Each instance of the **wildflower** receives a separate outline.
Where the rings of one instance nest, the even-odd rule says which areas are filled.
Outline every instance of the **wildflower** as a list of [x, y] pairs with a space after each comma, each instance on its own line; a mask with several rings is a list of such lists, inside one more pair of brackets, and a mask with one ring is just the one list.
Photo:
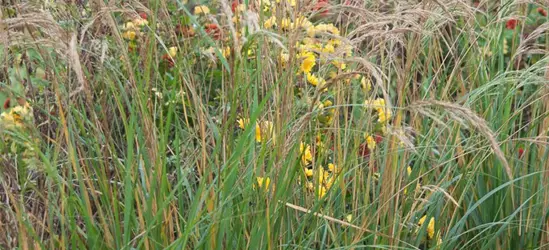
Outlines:
[[[270, 183], [270, 179], [269, 177], [263, 178], [265, 177], [256, 177], [257, 185], [258, 188], [263, 189], [265, 190], [263, 191], [268, 191], [269, 189]], [[256, 187], [254, 184], [254, 188]]]
[[291, 24], [291, 28], [294, 29], [300, 28], [304, 28], [305, 30], [312, 26], [312, 23], [306, 18], [302, 16], [299, 17], [298, 16], [294, 23]]
[[5, 111], [0, 114], [0, 126], [5, 127], [3, 128], [10, 129], [24, 126], [23, 125], [25, 120], [32, 119], [33, 114], [32, 113], [32, 108], [27, 101], [23, 106], [19, 105], [12, 108], [9, 112]]
[[136, 28], [135, 24], [132, 22], [128, 22], [124, 24], [123, 27], [124, 30], [132, 30]]
[[305, 169], [305, 176], [310, 177], [314, 176], [313, 175], [313, 170], [311, 169], [307, 169], [309, 168]]
[[407, 173], [409, 177], [412, 173], [412, 169], [411, 166], [408, 166], [407, 169]]
[[263, 139], [267, 139], [267, 140], [274, 137], [273, 126], [272, 122], [268, 121], [262, 121], [264, 122], [256, 123], [255, 140], [259, 143], [263, 141]]
[[[433, 217], [431, 217], [429, 221], [429, 223], [427, 227], [428, 238], [431, 239], [434, 237], [435, 231], [435, 221]], [[421, 227], [424, 223], [426, 219], [426, 215], [424, 215], [418, 222], [418, 226]]]
[[316, 58], [314, 54], [315, 53], [309, 52], [299, 53], [298, 56], [299, 58], [303, 58], [302, 64], [301, 64], [300, 68], [300, 72], [309, 73], [310, 73], [312, 69], [316, 64]]
[[370, 150], [374, 150], [376, 146], [376, 142], [374, 138], [370, 135], [366, 134], [365, 137], [368, 149]]
[[306, 76], [307, 82], [309, 82], [311, 85], [316, 86], [322, 81], [318, 77], [313, 74], [309, 73], [308, 72]]
[[518, 157], [521, 158], [523, 157], [524, 153], [524, 149], [521, 147], [519, 147], [518, 152]]
[[508, 43], [506, 39], [504, 39], [503, 42], [503, 52], [504, 54], [508, 54], [509, 50], [507, 49], [509, 48]]
[[370, 91], [372, 86], [371, 87], [371, 82], [368, 78], [364, 77], [363, 76], [360, 82], [361, 86], [361, 87], [366, 93]]
[[515, 29], [518, 24], [518, 20], [516, 19], [511, 19], [506, 22], [506, 28], [510, 30], [511, 30]]
[[168, 55], [172, 56], [170, 57], [175, 57], [177, 54], [178, 48], [176, 47], [170, 47], [168, 50]]
[[386, 123], [392, 116], [392, 112], [385, 105], [385, 100], [381, 98], [379, 98], [373, 101], [369, 100], [365, 101], [366, 105], [376, 109], [378, 116], [378, 122], [381, 123]]
[[264, 27], [267, 29], [271, 29], [272, 27], [276, 26], [276, 16], [271, 16], [271, 17], [267, 19], [264, 23]]
[[313, 159], [313, 155], [312, 154], [310, 145], [309, 145], [302, 142], [301, 141], [300, 146], [301, 161], [304, 166], [305, 166], [311, 163]]
[[237, 120], [237, 124], [239, 128], [244, 129], [245, 129], [245, 125], [246, 127], [249, 123], [249, 119], [243, 118], [241, 118]]
[[548, 15], [547, 9], [546, 11], [543, 7], [538, 7], [537, 10], [538, 13], [543, 16], [545, 17], [549, 16]]
[[131, 41], [134, 40], [135, 40], [136, 36], [137, 36], [136, 32], [132, 30], [127, 30], [129, 31], [124, 32], [122, 35], [123, 38]]
[[280, 63], [282, 67], [286, 67], [289, 61], [289, 54], [284, 52], [282, 52], [279, 57]]
[[352, 214], [348, 214], [345, 218], [347, 222], [351, 223], [353, 218]]
[[326, 195], [327, 191], [325, 187], [322, 185], [320, 185], [318, 186], [316, 191], [317, 195], [318, 198], [322, 198]]
[[286, 30], [290, 28], [291, 22], [289, 18], [283, 18], [281, 21], [281, 28], [284, 30]]
[[336, 174], [339, 173], [340, 169], [332, 163], [329, 163], [328, 166], [329, 171]]
[[229, 46], [225, 47], [222, 51], [222, 54], [224, 58], [226, 58], [230, 57], [231, 53], [231, 48]]
[[193, 13], [196, 15], [204, 14], [205, 15], [210, 13], [210, 9], [206, 6], [204, 5], [200, 5], [195, 7]]

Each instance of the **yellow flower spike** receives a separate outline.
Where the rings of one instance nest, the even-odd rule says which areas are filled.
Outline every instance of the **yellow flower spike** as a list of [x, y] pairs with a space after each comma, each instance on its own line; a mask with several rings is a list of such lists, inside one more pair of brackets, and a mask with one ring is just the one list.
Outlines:
[[412, 169], [411, 166], [408, 166], [407, 169], [407, 173], [409, 177], [412, 173]]
[[319, 198], [323, 198], [326, 194], [327, 190], [326, 189], [323, 185], [319, 185], [317, 188], [317, 197]]
[[334, 105], [332, 104], [334, 103], [330, 100], [325, 100], [323, 103], [324, 106], [327, 107]]
[[256, 141], [260, 143], [262, 141], [261, 134], [261, 129], [259, 124], [257, 123], [256, 122], [255, 137]]
[[272, 29], [271, 28], [276, 26], [277, 22], [276, 16], [272, 16], [264, 22], [264, 28], [268, 29]]
[[262, 190], [267, 191], [269, 190], [270, 182], [270, 178], [268, 177], [265, 178], [261, 177], [256, 177], [257, 185], [257, 187], [260, 189], [264, 189]]
[[245, 125], [246, 127], [249, 123], [249, 119], [243, 118], [241, 118], [237, 120], [238, 127], [242, 129], [245, 129]]
[[328, 165], [329, 172], [330, 171], [333, 173], [337, 173], [335, 174], [339, 173], [339, 170], [334, 164], [330, 163]]
[[[427, 226], [427, 230], [428, 238], [431, 239], [434, 237], [435, 231], [435, 221], [433, 217], [431, 217]], [[426, 215], [424, 215], [418, 222], [418, 226], [421, 227], [424, 223], [426, 219]]]
[[206, 6], [204, 5], [200, 5], [195, 7], [193, 13], [196, 15], [204, 14], [205, 15], [210, 13], [210, 9]]
[[178, 49], [177, 47], [170, 47], [168, 50], [168, 54], [172, 57], [176, 57]]
[[291, 24], [291, 22], [289, 18], [284, 18], [281, 20], [281, 24], [280, 24], [282, 29], [285, 30], [289, 29]]

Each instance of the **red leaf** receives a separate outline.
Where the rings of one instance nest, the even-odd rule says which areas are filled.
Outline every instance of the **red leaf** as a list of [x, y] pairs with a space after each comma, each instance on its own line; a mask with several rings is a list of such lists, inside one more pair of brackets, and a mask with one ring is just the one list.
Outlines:
[[10, 98], [7, 98], [4, 103], [3, 106], [4, 109], [8, 109], [10, 106]]

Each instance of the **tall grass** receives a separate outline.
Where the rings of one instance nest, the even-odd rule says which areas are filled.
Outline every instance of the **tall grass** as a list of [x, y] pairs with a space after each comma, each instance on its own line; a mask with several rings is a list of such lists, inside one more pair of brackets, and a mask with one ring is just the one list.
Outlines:
[[[468, 1], [351, 1], [353, 5], [331, 2], [330, 17], [318, 18], [307, 1], [297, 1], [296, 12], [287, 5], [276, 13], [308, 14], [314, 22], [334, 22], [342, 32], [341, 40], [354, 46], [354, 56], [346, 61], [355, 72], [371, 77], [372, 91], [364, 93], [355, 81], [346, 84], [344, 77], [328, 82], [333, 108], [315, 109], [322, 93], [293, 74], [301, 65], [294, 45], [304, 34], [279, 30], [253, 32], [254, 21], [240, 40], [234, 40], [239, 27], [224, 15], [231, 14], [230, 1], [207, 2], [212, 10], [217, 6], [219, 15], [214, 16], [231, 43], [231, 56], [223, 57], [223, 48], [192, 14], [194, 5], [177, 1], [149, 1], [127, 3], [92, 1], [88, 3], [13, 3], [3, 7], [0, 27], [2, 72], [0, 76], [0, 101], [26, 99], [34, 109], [34, 122], [21, 131], [2, 130], [0, 169], [0, 205], [0, 249], [272, 249], [276, 248], [457, 249], [547, 249], [547, 213], [549, 206], [547, 151], [548, 116], [547, 25], [525, 25], [535, 14], [536, 5], [511, 1], [482, 1], [478, 7]], [[333, 162], [341, 171], [331, 189], [322, 198], [307, 189], [301, 159], [301, 141], [327, 149], [330, 153], [314, 155], [313, 166]], [[394, 113], [383, 139], [367, 157], [362, 157], [363, 132], [372, 130], [374, 118], [364, 106], [364, 99], [383, 97]], [[137, 13], [147, 13], [149, 22], [136, 50], [128, 50], [128, 41], [122, 37], [121, 23]], [[256, 123], [271, 120], [274, 136], [255, 142]], [[176, 33], [182, 21], [195, 26], [198, 39], [182, 38]], [[24, 145], [32, 148], [37, 160], [30, 168], [16, 148]], [[162, 57], [172, 45], [179, 49], [171, 70]], [[319, 113], [334, 111], [334, 121], [326, 127], [317, 121]], [[506, 29], [506, 22], [514, 17], [524, 23], [515, 29]], [[290, 53], [288, 65], [277, 63], [280, 50]], [[270, 177], [271, 184], [258, 185], [256, 177]], [[429, 218], [434, 218], [434, 237], [428, 236]], [[243, 130], [236, 125], [239, 118], [250, 119]], [[297, 95], [296, 86], [302, 86], [309, 95]], [[202, 50], [211, 46], [215, 50], [208, 56]], [[252, 11], [254, 1], [242, 2]], [[269, 18], [259, 14], [258, 24]], [[248, 49], [255, 48], [254, 56], [248, 56]], [[424, 215], [426, 223], [417, 224]]]

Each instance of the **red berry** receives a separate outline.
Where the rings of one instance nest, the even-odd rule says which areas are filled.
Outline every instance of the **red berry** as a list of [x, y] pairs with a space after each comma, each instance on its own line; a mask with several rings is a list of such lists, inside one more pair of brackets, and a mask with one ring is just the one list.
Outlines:
[[537, 11], [538, 11], [539, 14], [545, 17], [547, 17], [548, 13], [543, 7], [538, 7]]
[[148, 17], [146, 13], [145, 12], [141, 12], [140, 14], [139, 12], [139, 16], [143, 19], [147, 19]]
[[518, 24], [518, 20], [516, 19], [511, 19], [506, 22], [506, 28], [511, 30], [515, 29]]
[[521, 146], [518, 150], [518, 157], [521, 158], [522, 158], [522, 157], [524, 153], [524, 150]]

